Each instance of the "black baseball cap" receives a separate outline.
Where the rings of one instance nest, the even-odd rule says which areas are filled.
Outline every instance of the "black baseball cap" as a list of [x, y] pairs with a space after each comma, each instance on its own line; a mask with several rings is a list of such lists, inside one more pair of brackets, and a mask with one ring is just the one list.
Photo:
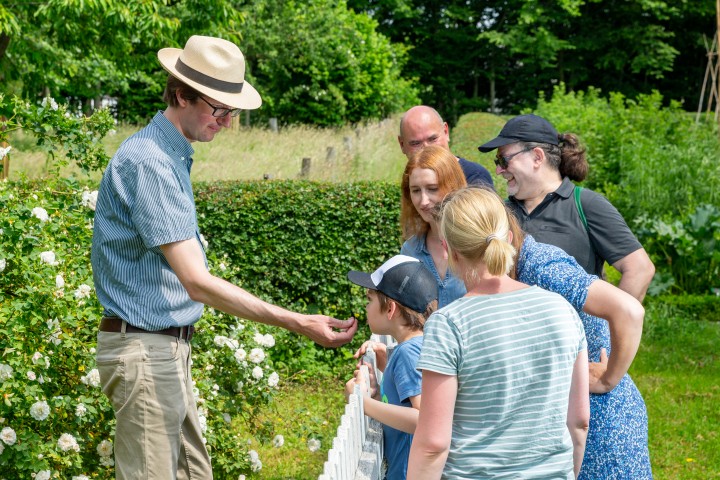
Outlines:
[[515, 117], [508, 121], [502, 129], [498, 136], [492, 140], [478, 147], [481, 152], [489, 152], [499, 147], [518, 142], [534, 142], [555, 145], [559, 145], [558, 133], [551, 123], [539, 116], [532, 114], [527, 114]]
[[388, 260], [371, 274], [353, 270], [348, 273], [348, 279], [355, 284], [370, 289], [379, 291], [406, 307], [421, 314], [425, 312], [429, 303], [438, 298], [438, 288], [437, 283], [433, 275], [418, 259], [403, 255], [396, 255]]

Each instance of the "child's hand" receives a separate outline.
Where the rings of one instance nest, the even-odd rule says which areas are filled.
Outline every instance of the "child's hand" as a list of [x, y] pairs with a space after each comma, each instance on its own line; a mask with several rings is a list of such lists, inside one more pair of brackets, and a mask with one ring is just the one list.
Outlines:
[[[386, 345], [380, 342], [366, 341], [361, 346], [354, 355], [354, 358], [360, 358], [365, 354], [369, 347], [375, 352], [376, 358], [377, 367], [380, 371], [384, 371], [387, 363], [387, 350]], [[361, 362], [358, 362], [358, 369], [361, 364]]]
[[353, 394], [355, 390], [355, 386], [359, 386], [360, 390], [363, 395], [367, 394], [367, 385], [362, 374], [359, 369], [354, 371], [354, 377], [347, 382], [345, 386], [345, 398], [347, 403], [349, 403], [349, 397]]

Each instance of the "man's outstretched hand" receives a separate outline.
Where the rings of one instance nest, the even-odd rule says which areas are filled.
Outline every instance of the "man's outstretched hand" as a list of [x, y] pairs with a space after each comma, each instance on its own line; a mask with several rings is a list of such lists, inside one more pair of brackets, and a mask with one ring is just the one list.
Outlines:
[[351, 341], [357, 330], [358, 323], [354, 317], [344, 320], [337, 319], [323, 315], [306, 315], [306, 321], [299, 332], [320, 345], [326, 347], [339, 347]]

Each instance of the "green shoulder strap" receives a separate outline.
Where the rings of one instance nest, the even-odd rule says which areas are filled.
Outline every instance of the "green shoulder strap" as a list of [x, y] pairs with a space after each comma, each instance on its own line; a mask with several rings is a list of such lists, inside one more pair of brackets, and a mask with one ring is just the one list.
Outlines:
[[577, 210], [588, 235], [589, 235], [589, 231], [587, 222], [582, 205], [581, 198], [581, 192], [583, 189], [583, 187], [575, 186], [574, 191], [574, 198]]

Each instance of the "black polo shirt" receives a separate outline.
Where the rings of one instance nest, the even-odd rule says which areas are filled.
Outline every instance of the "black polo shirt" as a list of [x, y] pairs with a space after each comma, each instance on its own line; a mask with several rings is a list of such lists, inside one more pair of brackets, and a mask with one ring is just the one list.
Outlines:
[[604, 196], [584, 188], [581, 193], [581, 202], [588, 226], [586, 230], [576, 206], [574, 196], [575, 185], [566, 177], [559, 188], [554, 192], [548, 194], [545, 198], [529, 215], [520, 201], [510, 196], [507, 202], [518, 218], [524, 231], [533, 236], [536, 241], [557, 246], [575, 258], [582, 267], [589, 273], [602, 276], [604, 261], [612, 264], [642, 247], [616, 208]]

